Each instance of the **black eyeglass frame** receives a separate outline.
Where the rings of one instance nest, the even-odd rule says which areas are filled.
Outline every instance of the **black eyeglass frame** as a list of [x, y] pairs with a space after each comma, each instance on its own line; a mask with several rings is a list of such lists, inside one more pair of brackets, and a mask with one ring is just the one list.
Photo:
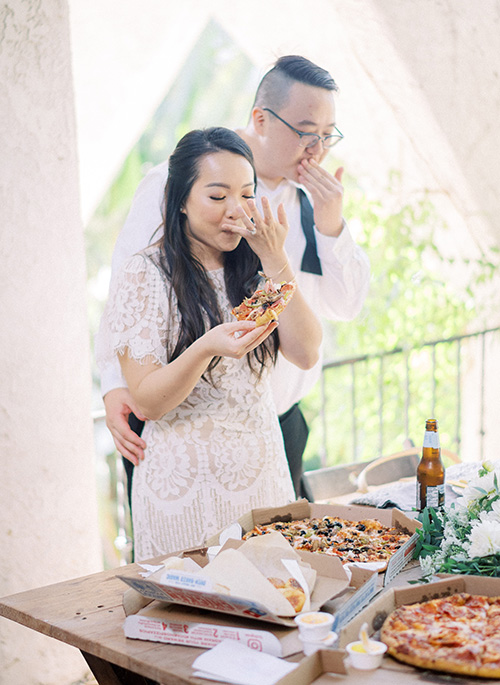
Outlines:
[[[306, 149], [314, 147], [320, 140], [325, 148], [330, 149], [343, 139], [343, 135], [336, 125], [334, 128], [337, 133], [326, 136], [320, 136], [314, 133], [309, 133], [298, 130], [269, 108], [263, 107], [262, 109], [270, 113], [298, 135], [300, 139], [299, 144], [302, 147]], [[304, 136], [313, 137], [316, 139], [313, 143], [305, 146], [301, 145], [301, 141]], [[331, 144], [327, 144], [330, 139], [335, 139]]]

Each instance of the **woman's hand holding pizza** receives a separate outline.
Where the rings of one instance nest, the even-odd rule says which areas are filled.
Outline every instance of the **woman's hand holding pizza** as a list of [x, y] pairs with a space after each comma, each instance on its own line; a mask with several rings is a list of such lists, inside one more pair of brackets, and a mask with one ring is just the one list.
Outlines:
[[267, 338], [278, 325], [277, 321], [273, 321], [267, 325], [257, 327], [254, 321], [237, 321], [239, 322], [224, 323], [216, 326], [205, 333], [199, 340], [206, 348], [207, 353], [211, 356], [220, 356], [240, 359], [257, 347]]

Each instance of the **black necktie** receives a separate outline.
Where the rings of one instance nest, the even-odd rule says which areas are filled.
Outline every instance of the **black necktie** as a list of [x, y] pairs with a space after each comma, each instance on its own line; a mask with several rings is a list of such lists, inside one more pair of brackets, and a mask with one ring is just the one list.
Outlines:
[[314, 220], [313, 209], [304, 191], [299, 188], [298, 190], [300, 203], [301, 221], [302, 228], [306, 241], [306, 245], [303, 256], [301, 266], [302, 271], [318, 275], [322, 275], [322, 270], [320, 260], [317, 253], [316, 239], [314, 233]]

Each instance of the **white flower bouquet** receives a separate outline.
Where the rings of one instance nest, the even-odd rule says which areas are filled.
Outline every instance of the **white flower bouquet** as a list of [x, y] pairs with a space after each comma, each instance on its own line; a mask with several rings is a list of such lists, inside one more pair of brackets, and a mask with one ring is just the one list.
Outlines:
[[500, 467], [494, 468], [491, 463], [485, 461], [480, 468], [477, 476], [469, 480], [462, 496], [442, 512], [431, 509], [424, 510], [419, 518], [422, 522], [416, 554], [420, 561], [424, 577], [428, 577], [435, 573], [457, 573], [500, 577]]

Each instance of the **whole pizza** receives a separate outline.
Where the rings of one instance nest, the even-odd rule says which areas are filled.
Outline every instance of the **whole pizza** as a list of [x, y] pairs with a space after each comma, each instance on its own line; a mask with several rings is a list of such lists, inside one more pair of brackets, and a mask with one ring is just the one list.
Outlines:
[[390, 558], [411, 536], [407, 531], [383, 525], [377, 519], [370, 519], [358, 521], [350, 521], [339, 517], [325, 516], [321, 518], [309, 518], [287, 522], [279, 521], [263, 525], [258, 525], [244, 535], [244, 539], [274, 531], [280, 532], [288, 541], [294, 549], [323, 553], [339, 557], [342, 563], [359, 562], [376, 562], [380, 563], [379, 570], [384, 570]]
[[381, 630], [381, 640], [387, 644], [389, 654], [401, 661], [423, 668], [460, 674], [493, 678], [500, 678], [500, 597], [491, 597], [461, 593], [450, 596], [421, 603], [401, 606], [388, 616]]

